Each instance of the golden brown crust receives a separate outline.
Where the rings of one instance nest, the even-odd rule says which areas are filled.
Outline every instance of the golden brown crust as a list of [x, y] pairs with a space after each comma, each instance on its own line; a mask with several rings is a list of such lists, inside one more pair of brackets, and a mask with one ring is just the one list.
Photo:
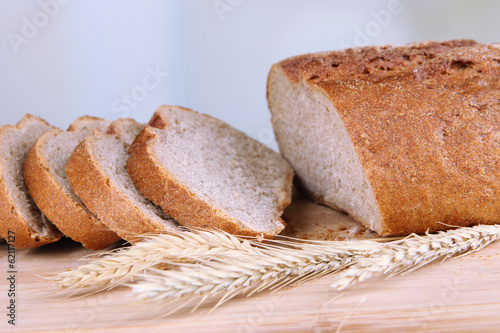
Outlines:
[[55, 130], [46, 133], [40, 137], [30, 151], [24, 165], [24, 175], [26, 184], [33, 198], [38, 206], [51, 221], [67, 236], [80, 243], [87, 248], [94, 250], [102, 249], [114, 243], [120, 239], [116, 233], [110, 230], [83, 206], [72, 198], [57, 181], [49, 170], [48, 162], [42, 152], [48, 138], [63, 132], [60, 130]]
[[94, 212], [100, 219], [104, 223], [124, 239], [134, 243], [140, 240], [140, 235], [169, 231], [165, 227], [147, 216], [144, 212], [131, 202], [121, 190], [116, 187], [101, 167], [96, 157], [92, 148], [97, 136], [102, 135], [95, 130], [94, 134], [89, 136], [77, 146], [66, 164], [66, 173], [76, 193], [93, 213]]
[[[364, 78], [355, 67], [333, 80], [334, 75], [323, 74], [324, 64], [317, 60], [319, 74], [315, 78], [314, 56], [308, 56], [306, 61], [284, 61], [280, 65], [295, 67], [288, 70], [289, 80], [294, 82], [299, 74], [301, 80], [306, 80], [310, 88], [326, 96], [339, 114], [351, 138], [375, 195], [383, 220], [382, 226], [377, 232], [381, 235], [402, 235], [447, 229], [451, 226], [468, 226], [480, 223], [487, 224], [500, 223], [500, 167], [498, 161], [500, 154], [500, 110], [498, 102], [500, 98], [500, 52], [497, 46], [467, 44], [453, 50], [459, 43], [441, 53], [437, 53], [413, 65], [401, 68], [390, 75], [373, 72]], [[392, 61], [386, 52], [388, 64]], [[399, 50], [398, 56], [405, 53]]]
[[133, 149], [127, 162], [127, 169], [134, 183], [144, 196], [152, 201], [163, 209], [165, 213], [173, 217], [180, 223], [188, 227], [212, 227], [234, 233], [240, 229], [237, 222], [234, 221], [226, 214], [201, 200], [190, 190], [173, 177], [170, 172], [161, 167], [161, 165], [155, 158], [152, 152], [152, 142], [155, 136], [154, 130], [151, 126], [146, 126], [133, 143]]
[[[233, 234], [255, 236], [262, 236], [266, 238], [272, 238], [284, 228], [284, 221], [278, 216], [275, 221], [280, 223], [279, 230], [262, 234], [243, 226], [228, 214], [220, 209], [201, 199], [191, 190], [177, 179], [156, 160], [153, 151], [153, 147], [156, 135], [156, 130], [148, 124], [137, 137], [130, 149], [130, 157], [127, 163], [127, 169], [133, 181], [144, 196], [158, 205], [169, 215], [173, 217], [181, 224], [188, 227], [217, 228]], [[281, 193], [278, 209], [283, 209], [290, 203], [291, 191], [291, 185], [287, 193]], [[149, 124], [159, 124], [163, 129], [168, 125], [168, 120], [161, 119], [157, 111]], [[290, 169], [290, 173], [286, 176], [290, 184], [293, 177], [293, 170]]]
[[[57, 241], [62, 237], [61, 233], [48, 222], [47, 227], [50, 235], [44, 236], [37, 233], [32, 229], [24, 219], [19, 209], [12, 199], [10, 190], [3, 177], [0, 177], [0, 215], [2, 218], [0, 225], [0, 236], [10, 242], [12, 239], [12, 231], [15, 235], [15, 241], [11, 243], [20, 249], [25, 248], [32, 248]], [[16, 126], [8, 125], [0, 126], [0, 142], [8, 132], [22, 130], [25, 126], [25, 122], [31, 117], [36, 118], [40, 121], [44, 122], [47, 126], [51, 126], [47, 122], [38, 117], [27, 114]], [[9, 171], [4, 170], [4, 166], [3, 159], [0, 159], [0, 175]], [[30, 198], [29, 204], [40, 214], [38, 209]], [[41, 214], [39, 218], [41, 219]]]
[[85, 115], [84, 116], [78, 117], [74, 122], [70, 124], [66, 131], [71, 132], [81, 130], [81, 128], [85, 126], [87, 122], [92, 122], [90, 123], [96, 122], [111, 123], [111, 121], [107, 120], [97, 117]]
[[388, 76], [394, 76], [407, 71], [427, 60], [431, 59], [437, 55], [458, 47], [477, 45], [474, 40], [452, 40], [441, 42], [431, 41], [416, 43], [402, 47], [390, 46], [369, 46], [343, 50], [302, 55], [286, 59], [276, 65], [281, 66], [292, 82], [298, 83], [300, 76], [304, 76], [308, 81], [319, 82], [338, 80], [351, 80], [360, 79], [365, 80], [378, 79]]

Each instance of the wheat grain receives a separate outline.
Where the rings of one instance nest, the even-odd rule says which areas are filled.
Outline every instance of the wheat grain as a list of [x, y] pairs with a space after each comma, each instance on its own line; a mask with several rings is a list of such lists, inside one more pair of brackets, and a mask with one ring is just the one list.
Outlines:
[[223, 252], [233, 251], [251, 253], [258, 253], [258, 248], [251, 246], [249, 242], [232, 237], [226, 237], [224, 232], [180, 232], [179, 233], [144, 236], [144, 240], [129, 248], [111, 252], [87, 258], [90, 262], [80, 266], [76, 269], [67, 271], [47, 278], [54, 284], [57, 289], [85, 291], [93, 290], [110, 289], [122, 283], [128, 282], [137, 274], [149, 268], [164, 264], [167, 261], [178, 263], [183, 262], [194, 261], [219, 255]]
[[338, 272], [339, 275], [332, 287], [340, 291], [355, 283], [363, 281], [375, 275], [404, 273], [421, 267], [439, 258], [448, 258], [452, 256], [478, 250], [500, 238], [500, 226], [477, 226], [470, 228], [464, 228], [423, 236], [413, 235], [401, 240], [385, 243], [370, 241], [360, 241], [346, 242], [328, 241], [308, 242], [304, 243], [276, 241], [269, 245], [250, 242], [253, 246], [257, 246], [263, 250], [259, 255], [243, 255], [236, 257], [221, 257], [210, 260], [180, 265], [177, 270], [164, 271], [156, 270], [140, 276], [141, 280], [129, 285], [140, 299], [149, 299], [157, 301], [175, 298], [230, 295], [223, 297], [224, 301], [237, 295], [244, 294], [248, 295], [264, 289], [278, 289], [283, 286]]
[[[151, 270], [144, 274], [139, 275], [140, 280], [133, 283], [128, 284], [140, 299], [152, 299], [157, 301], [175, 298], [196, 297], [215, 297], [223, 295], [221, 304], [234, 296], [243, 294], [250, 295], [265, 289], [277, 290], [291, 284], [297, 284], [321, 276], [332, 274], [348, 266], [359, 256], [368, 256], [382, 250], [382, 243], [371, 241], [350, 241], [336, 242], [276, 240], [268, 243], [262, 243], [254, 239], [245, 239], [251, 246], [260, 250], [256, 253], [239, 251], [225, 252], [218, 256], [187, 263], [178, 264], [176, 270]], [[225, 233], [224, 237], [242, 239]], [[166, 264], [175, 264], [175, 262], [166, 262]]]
[[196, 262], [180, 264], [173, 270], [151, 270], [145, 274], [139, 275], [140, 280], [129, 285], [140, 299], [153, 299], [157, 301], [176, 298], [209, 296], [213, 297], [230, 293], [231, 297], [225, 297], [226, 300], [237, 295], [244, 294], [250, 295], [264, 289], [278, 289], [293, 283], [297, 283], [322, 275], [331, 274], [350, 264], [353, 258], [367, 252], [365, 249], [338, 249], [327, 251], [323, 249], [317, 253], [312, 253], [303, 249], [290, 249], [264, 248], [262, 252], [258, 254], [241, 253], [236, 256], [230, 254]]
[[375, 276], [389, 274], [389, 276], [408, 273], [442, 257], [443, 261], [458, 254], [465, 254], [480, 250], [489, 244], [500, 239], [500, 226], [494, 225], [479, 225], [473, 227], [465, 228], [461, 228], [424, 236], [413, 235], [403, 240], [385, 244], [383, 250], [371, 256], [362, 256], [357, 258], [356, 262], [340, 273], [336, 280], [332, 285], [333, 289], [342, 290], [354, 284]]
[[[321, 242], [310, 242], [302, 243], [284, 240], [261, 243], [258, 239], [234, 236], [220, 231], [200, 230], [194, 230], [190, 232], [182, 232], [145, 237], [145, 240], [129, 248], [105, 254], [95, 258], [90, 258], [90, 263], [79, 266], [77, 269], [64, 272], [47, 278], [59, 289], [86, 292], [98, 290], [110, 289], [120, 284], [127, 283], [140, 273], [158, 266], [186, 264], [192, 264], [196, 267], [200, 267], [200, 262], [214, 262], [218, 260], [227, 263], [231, 262], [235, 264], [242, 261], [246, 265], [256, 264], [265, 267], [277, 265], [285, 265], [291, 271], [287, 275], [297, 280], [285, 280], [283, 286], [289, 283], [294, 283], [300, 280], [330, 273], [332, 265], [336, 267], [341, 265], [337, 263], [342, 260], [342, 267], [348, 264], [354, 255], [367, 255], [373, 252], [377, 247], [376, 243], [369, 241], [343, 242], [337, 242], [336, 246], [331, 246], [327, 249]], [[293, 270], [301, 271], [297, 275]], [[285, 275], [284, 271], [281, 276]]]
[[[371, 240], [353, 241], [312, 241], [280, 239], [262, 242], [255, 238], [236, 236], [213, 230], [195, 230], [165, 235], [150, 236], [128, 249], [112, 253], [81, 266], [75, 270], [62, 273], [51, 278], [58, 288], [65, 289], [95, 288], [108, 289], [119, 284], [129, 286], [139, 299], [158, 301], [201, 298], [200, 304], [208, 298], [219, 298], [218, 306], [236, 295], [249, 295], [266, 289], [275, 290], [322, 276], [338, 273], [336, 280], [332, 285], [333, 289], [341, 290], [374, 276], [385, 274], [391, 276], [410, 272], [439, 258], [447, 259], [458, 254], [464, 254], [479, 250], [500, 238], [500, 226], [481, 225], [476, 227], [463, 228], [422, 236], [414, 235], [396, 241], [384, 242]], [[168, 270], [156, 268], [165, 265], [174, 268]]]

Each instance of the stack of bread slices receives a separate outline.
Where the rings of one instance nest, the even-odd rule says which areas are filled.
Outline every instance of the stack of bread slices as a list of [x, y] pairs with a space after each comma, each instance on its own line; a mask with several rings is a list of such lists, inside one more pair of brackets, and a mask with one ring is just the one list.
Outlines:
[[15, 126], [5, 125], [0, 128], [0, 235], [18, 248], [31, 248], [54, 242], [66, 235], [89, 249], [104, 249], [122, 238], [133, 243], [141, 240], [141, 235], [177, 231], [183, 226], [220, 229], [235, 234], [272, 238], [285, 227], [280, 215], [291, 200], [293, 171], [288, 162], [277, 153], [220, 120], [184, 108], [173, 106], [162, 106], [154, 114], [148, 125], [140, 124], [131, 119], [107, 120], [86, 116], [76, 119], [65, 132], [55, 128], [40, 118], [28, 114]]

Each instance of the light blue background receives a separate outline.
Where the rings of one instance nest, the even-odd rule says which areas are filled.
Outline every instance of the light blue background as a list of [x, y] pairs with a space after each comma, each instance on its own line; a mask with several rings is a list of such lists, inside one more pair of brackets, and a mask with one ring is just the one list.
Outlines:
[[[54, 125], [65, 129], [76, 117], [87, 114], [111, 119], [127, 116], [145, 123], [160, 104], [181, 105], [222, 119], [271, 147], [276, 148], [272, 134], [266, 98], [266, 79], [270, 66], [281, 59], [298, 54], [336, 49], [350, 45], [381, 44], [403, 44], [411, 41], [430, 39], [472, 38], [482, 42], [498, 42], [500, 2], [456, 0], [426, 1], [389, 0], [385, 1], [271, 0], [150, 0], [146, 1], [118, 0], [57, 0], [25, 1], [0, 0], [0, 124], [14, 124], [27, 112], [43, 117]], [[151, 71], [160, 71], [155, 80]]]

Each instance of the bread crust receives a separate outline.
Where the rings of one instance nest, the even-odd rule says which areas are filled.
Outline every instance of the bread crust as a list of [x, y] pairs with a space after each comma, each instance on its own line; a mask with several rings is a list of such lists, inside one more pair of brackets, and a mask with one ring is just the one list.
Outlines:
[[175, 229], [174, 224], [170, 230], [163, 225], [152, 219], [127, 198], [127, 197], [113, 182], [102, 168], [99, 163], [92, 147], [95, 143], [95, 140], [102, 134], [95, 130], [94, 133], [88, 137], [77, 146], [66, 164], [66, 174], [76, 193], [91, 211], [95, 213], [100, 219], [105, 224], [123, 238], [133, 243], [140, 241], [140, 235], [167, 232]]
[[[40, 224], [44, 226], [46, 233], [40, 234], [33, 230], [24, 219], [22, 214], [12, 198], [11, 192], [3, 177], [0, 177], [0, 215], [2, 218], [0, 225], [0, 236], [10, 242], [12, 241], [12, 231], [15, 235], [15, 240], [11, 243], [18, 248], [32, 248], [57, 241], [63, 236], [50, 222], [44, 221], [42, 215], [29, 196], [26, 189], [29, 200], [28, 204], [35, 210], [35, 213], [40, 220]], [[26, 126], [26, 122], [31, 118], [35, 118], [49, 126], [47, 122], [40, 118], [27, 114], [16, 126], [8, 125], [0, 126], [0, 141], [2, 141], [5, 135], [11, 131], [20, 131]], [[6, 172], [3, 159], [0, 159], [0, 176]]]
[[46, 133], [40, 137], [30, 151], [24, 165], [24, 175], [26, 184], [32, 196], [37, 204], [47, 217], [67, 236], [80, 243], [85, 247], [94, 250], [102, 249], [118, 241], [120, 238], [116, 233], [110, 230], [94, 215], [85, 207], [80, 203], [75, 201], [57, 181], [49, 170], [49, 164], [42, 152], [45, 145], [48, 139], [63, 131], [57, 129]]
[[[219, 208], [201, 199], [191, 190], [172, 175], [169, 171], [162, 167], [160, 162], [156, 159], [153, 149], [156, 138], [156, 130], [151, 124], [163, 129], [169, 126], [168, 119], [164, 119], [157, 111], [150, 122], [136, 138], [129, 151], [130, 156], [127, 162], [127, 170], [139, 190], [149, 199], [158, 205], [169, 215], [173, 217], [181, 224], [188, 227], [207, 228], [216, 228], [234, 234], [252, 236], [261, 236], [265, 238], [272, 238], [284, 228], [284, 223], [281, 217], [276, 217], [277, 228], [273, 231], [261, 233], [241, 225], [241, 223]], [[291, 187], [293, 176], [293, 171], [291, 167], [286, 179], [290, 187], [285, 189], [283, 193], [279, 193], [278, 211], [282, 211], [291, 201]], [[190, 112], [196, 112], [185, 108]]]
[[330, 51], [300, 55], [286, 59], [274, 65], [283, 69], [290, 80], [296, 84], [302, 76], [312, 83], [328, 81], [337, 81], [342, 80], [349, 81], [358, 79], [365, 80], [378, 80], [384, 77], [393, 76], [406, 72], [439, 54], [458, 47], [467, 47], [479, 44], [472, 40], [451, 40], [442, 42], [434, 41], [427, 41], [411, 43], [405, 46], [391, 46], [393, 45], [360, 47], [335, 51]]
[[[500, 53], [498, 46], [477, 44], [469, 41], [452, 41], [443, 43], [427, 42], [425, 48], [448, 44], [448, 50], [395, 69], [393, 73], [380, 73], [369, 64], [361, 65], [347, 57], [344, 72], [336, 73], [338, 66], [327, 68], [327, 62], [342, 57], [339, 53], [311, 55], [289, 59], [273, 66], [270, 75], [281, 75], [294, 84], [303, 81], [311, 92], [322, 95], [331, 102], [330, 109], [338, 112], [348, 132], [373, 191], [382, 217], [382, 224], [376, 231], [381, 235], [403, 235], [448, 229], [452, 226], [464, 226], [500, 223], [500, 166], [498, 160], [500, 153], [500, 111], [497, 103], [499, 99]], [[407, 51], [417, 55], [420, 50], [402, 47], [382, 54], [386, 65], [390, 65], [394, 58], [402, 59]], [[357, 49], [349, 52], [364, 54], [365, 50]], [[320, 197], [315, 197], [319, 201], [334, 206]], [[362, 75], [366, 68], [371, 75]], [[277, 137], [280, 145], [287, 145]]]
[[111, 125], [111, 121], [100, 118], [98, 117], [85, 115], [79, 117], [73, 122], [69, 125], [66, 131], [68, 132], [72, 132], [79, 131], [86, 128], [88, 125], [88, 123], [92, 124], [91, 127], [96, 122], [100, 122], [104, 124], [108, 124]]

